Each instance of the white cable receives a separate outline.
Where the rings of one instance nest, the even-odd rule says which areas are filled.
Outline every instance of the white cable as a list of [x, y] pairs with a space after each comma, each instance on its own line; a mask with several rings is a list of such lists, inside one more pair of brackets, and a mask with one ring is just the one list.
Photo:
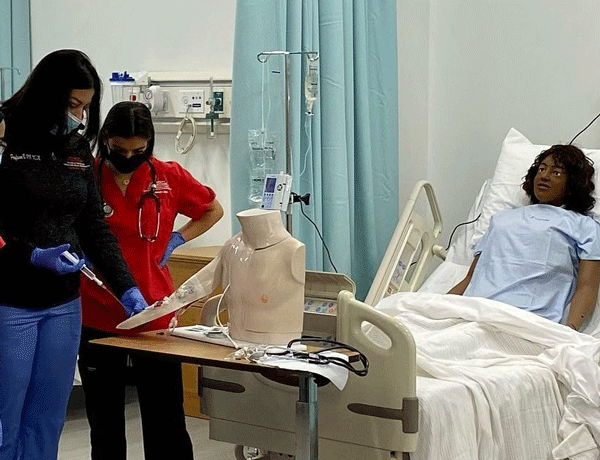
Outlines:
[[[197, 130], [196, 123], [194, 118], [188, 115], [191, 105], [188, 105], [184, 117], [179, 126], [178, 131], [176, 135], [175, 142], [175, 151], [180, 154], [186, 154], [193, 146], [195, 142]], [[192, 132], [185, 147], [182, 148], [179, 141], [183, 132], [184, 127], [188, 123], [190, 123], [192, 130]]]
[[220, 319], [220, 311], [221, 303], [226, 293], [230, 286], [229, 283], [224, 290], [221, 296], [217, 305], [216, 313], [216, 317], [217, 323], [221, 329], [223, 333], [231, 342], [236, 349], [239, 349], [240, 347], [231, 337], [228, 332], [228, 330], [222, 323]]

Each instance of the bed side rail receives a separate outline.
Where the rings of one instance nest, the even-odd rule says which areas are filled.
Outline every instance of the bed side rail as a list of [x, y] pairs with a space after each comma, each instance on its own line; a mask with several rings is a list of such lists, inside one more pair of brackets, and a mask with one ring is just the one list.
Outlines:
[[[402, 291], [415, 291], [419, 288], [428, 272], [429, 263], [434, 255], [444, 260], [447, 252], [441, 245], [437, 244], [437, 239], [442, 231], [442, 217], [432, 185], [428, 181], [421, 180], [415, 184], [393, 234], [364, 303], [374, 306], [385, 296]], [[420, 194], [424, 189], [433, 219], [433, 227], [415, 211], [415, 206]]]
[[[416, 391], [416, 351], [414, 339], [407, 327], [398, 320], [382, 313], [359, 301], [349, 291], [341, 291], [338, 297], [338, 312], [337, 337], [339, 341], [352, 345], [362, 352], [369, 359], [369, 372], [362, 378], [351, 374], [342, 393], [330, 386], [321, 389], [319, 396], [319, 435], [325, 438], [395, 452], [410, 452], [415, 451], [417, 440], [419, 409]], [[364, 323], [374, 325], [386, 339], [377, 343], [364, 333]]]

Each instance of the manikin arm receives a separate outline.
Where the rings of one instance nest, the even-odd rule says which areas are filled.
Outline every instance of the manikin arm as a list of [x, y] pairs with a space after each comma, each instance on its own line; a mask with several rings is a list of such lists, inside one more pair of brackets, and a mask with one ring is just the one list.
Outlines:
[[162, 302], [173, 304], [173, 309], [177, 304], [177, 308], [181, 308], [191, 303], [208, 296], [218, 287], [221, 282], [221, 262], [222, 264], [221, 253], [216, 258], [183, 283], [176, 291]]
[[222, 251], [216, 258], [181, 285], [171, 296], [167, 297], [162, 301], [152, 305], [141, 312], [124, 321], [117, 325], [117, 329], [123, 329], [128, 330], [145, 324], [149, 322], [179, 310], [194, 302], [211, 294], [221, 282]]
[[464, 279], [461, 281], [448, 292], [448, 294], [453, 294], [462, 295], [465, 291], [470, 282], [475, 268], [477, 264], [479, 257], [478, 253], [474, 258], [474, 259]]
[[241, 240], [241, 233], [238, 233], [225, 242], [218, 254], [216, 258], [187, 280], [172, 294], [168, 297], [164, 299], [164, 303], [168, 302], [174, 305], [180, 305], [180, 308], [209, 295], [224, 281], [229, 281], [223, 278], [223, 268], [228, 255], [229, 251], [238, 247]]
[[572, 299], [567, 321], [567, 325], [576, 330], [579, 330], [583, 324], [591, 315], [595, 307], [600, 281], [600, 260], [581, 260], [580, 263], [575, 292]]

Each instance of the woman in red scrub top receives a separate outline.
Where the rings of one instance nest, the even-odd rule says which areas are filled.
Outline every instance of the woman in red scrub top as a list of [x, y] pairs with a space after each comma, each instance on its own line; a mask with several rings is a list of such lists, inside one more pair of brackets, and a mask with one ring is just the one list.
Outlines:
[[[145, 105], [135, 102], [122, 102], [112, 107], [100, 131], [98, 153], [96, 160], [96, 177], [102, 196], [106, 221], [117, 238], [124, 256], [146, 301], [151, 304], [171, 294], [174, 288], [166, 263], [172, 251], [178, 246], [206, 232], [222, 217], [223, 211], [212, 189], [200, 183], [176, 162], [164, 162], [152, 157], [155, 135], [150, 112]], [[91, 434], [92, 460], [106, 459], [126, 459], [125, 416], [125, 385], [137, 386], [142, 423], [145, 460], [170, 458], [193, 460], [192, 445], [186, 429], [180, 364], [133, 356], [89, 346], [89, 340], [116, 335], [115, 326], [127, 318], [122, 307], [87, 278], [83, 278], [81, 291], [83, 328], [79, 356], [79, 365]], [[168, 315], [133, 331], [167, 328], [172, 315]], [[191, 219], [177, 231], [173, 230], [175, 218], [180, 213]]]

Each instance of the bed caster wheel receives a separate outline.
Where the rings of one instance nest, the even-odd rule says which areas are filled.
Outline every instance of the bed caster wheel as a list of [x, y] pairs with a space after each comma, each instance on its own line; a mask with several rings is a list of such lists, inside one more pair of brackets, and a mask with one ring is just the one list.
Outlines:
[[234, 451], [235, 456], [236, 460], [268, 460], [267, 454], [261, 450], [257, 448], [240, 445], [236, 445]]

